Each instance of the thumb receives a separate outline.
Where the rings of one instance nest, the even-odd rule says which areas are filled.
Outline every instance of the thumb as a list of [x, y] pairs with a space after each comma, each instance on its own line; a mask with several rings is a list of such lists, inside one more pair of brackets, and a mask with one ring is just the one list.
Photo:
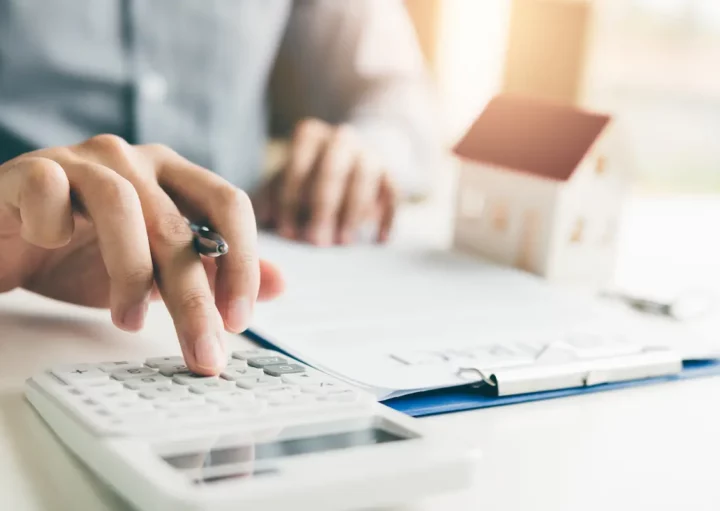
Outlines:
[[268, 261], [260, 259], [260, 268], [261, 282], [258, 296], [258, 300], [264, 301], [268, 301], [278, 297], [284, 291], [285, 283], [281, 272], [278, 267]]

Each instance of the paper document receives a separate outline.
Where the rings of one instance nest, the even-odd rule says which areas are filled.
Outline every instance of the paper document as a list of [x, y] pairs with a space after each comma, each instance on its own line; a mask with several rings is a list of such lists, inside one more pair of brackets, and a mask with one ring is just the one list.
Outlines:
[[291, 355], [319, 369], [369, 389], [382, 399], [429, 389], [467, 384], [457, 373], [464, 366], [491, 368], [556, 361], [557, 357], [587, 357], [631, 353], [647, 345], [674, 343], [669, 331], [658, 332], [617, 309], [609, 307], [586, 296], [555, 288], [531, 275], [428, 246], [367, 246], [318, 248], [262, 234], [259, 241], [260, 256], [278, 264], [286, 277], [287, 292], [274, 302], [258, 304], [252, 330]]

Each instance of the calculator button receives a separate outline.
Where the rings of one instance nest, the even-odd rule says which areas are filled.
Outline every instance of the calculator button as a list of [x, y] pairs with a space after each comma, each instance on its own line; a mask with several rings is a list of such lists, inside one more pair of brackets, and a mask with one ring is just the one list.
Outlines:
[[328, 381], [325, 382], [321, 382], [314, 384], [301, 385], [300, 388], [305, 393], [319, 395], [325, 395], [334, 393], [343, 392], [351, 389], [347, 386], [339, 383]]
[[145, 367], [139, 367], [137, 368], [121, 369], [112, 373], [112, 377], [117, 380], [123, 381], [135, 378], [156, 375], [157, 371], [153, 369]]
[[222, 379], [214, 379], [210, 380], [190, 384], [190, 390], [195, 393], [199, 394], [203, 394], [223, 392], [231, 392], [237, 389], [235, 382]]
[[190, 373], [189, 368], [184, 364], [168, 365], [159, 366], [158, 370], [160, 374], [170, 377], [176, 374], [181, 373]]
[[102, 396], [97, 399], [102, 399], [103, 403], [110, 405], [116, 405], [120, 403], [126, 403], [137, 402], [139, 398], [138, 394], [125, 389], [124, 389], [115, 393], [109, 393]]
[[112, 361], [108, 362], [104, 362], [97, 365], [98, 368], [104, 372], [111, 373], [117, 370], [122, 369], [135, 368], [142, 367], [142, 363], [134, 361]]
[[115, 381], [109, 379], [100, 383], [92, 384], [83, 386], [83, 389], [87, 394], [101, 396], [107, 394], [111, 394], [119, 392], [123, 390], [123, 386], [121, 382]]
[[162, 387], [169, 387], [173, 384], [170, 378], [157, 374], [155, 375], [129, 379], [124, 382], [124, 386], [133, 390], [141, 390], [149, 388]]
[[111, 402], [106, 404], [107, 408], [111, 411], [124, 416], [127, 414], [134, 414], [151, 411], [155, 409], [149, 401], [137, 400], [135, 401], [127, 401], [115, 403]]
[[259, 397], [263, 398], [267, 398], [268, 396], [285, 394], [290, 395], [296, 395], [300, 394], [300, 390], [297, 386], [287, 385], [281, 385], [279, 386], [254, 389], [254, 393]]
[[221, 403], [217, 403], [220, 407], [220, 414], [218, 417], [219, 420], [230, 421], [239, 421], [246, 420], [250, 418], [256, 418], [262, 414], [267, 410], [268, 406], [267, 402], [263, 401], [252, 401], [250, 402], [242, 402], [228, 406]]
[[247, 359], [247, 362], [250, 367], [263, 368], [266, 366], [282, 364], [286, 364], [287, 360], [281, 357], [275, 356], [268, 356], [264, 357], [256, 357]]
[[169, 387], [159, 387], [144, 389], [141, 390], [139, 395], [143, 398], [152, 400], [159, 399], [168, 399], [174, 397], [178, 397], [187, 396], [189, 391], [187, 387], [176, 385]]
[[70, 366], [66, 366], [52, 370], [52, 373], [66, 383], [80, 385], [98, 383], [109, 381], [108, 374], [88, 364], [80, 364], [82, 365]]
[[170, 410], [168, 410], [167, 419], [181, 423], [202, 423], [211, 422], [219, 412], [218, 406], [202, 404], [197, 406], [191, 405]]
[[313, 396], [305, 394], [300, 394], [278, 393], [279, 394], [269, 395], [265, 398], [271, 407], [281, 407], [290, 406], [295, 407], [300, 406], [317, 405], [319, 404], [316, 398]]
[[208, 402], [227, 407], [234, 407], [243, 404], [251, 403], [255, 402], [255, 394], [247, 390], [235, 388], [232, 392], [214, 393], [209, 394], [206, 398]]
[[206, 402], [201, 396], [188, 394], [183, 396], [175, 396], [158, 399], [153, 401], [154, 405], [158, 408], [165, 409], [171, 409], [193, 407], [200, 405], [204, 405]]
[[280, 364], [276, 365], [272, 365], [263, 367], [265, 373], [271, 376], [281, 376], [285, 374], [301, 373], [305, 372], [305, 367], [301, 365], [297, 364]]
[[238, 387], [251, 390], [265, 387], [282, 386], [282, 379], [262, 374], [260, 375], [243, 378], [236, 380]]
[[213, 381], [217, 381], [219, 377], [211, 376], [203, 376], [188, 372], [189, 373], [178, 373], [173, 376], [173, 381], [181, 385], [189, 385], [204, 382]]
[[185, 364], [183, 357], [179, 356], [167, 356], [165, 357], [155, 357], [146, 359], [145, 365], [152, 368], [159, 368], [162, 366], [176, 366]]
[[167, 425], [165, 420], [166, 416], [161, 411], [153, 410], [155, 411], [132, 412], [112, 417], [104, 424], [105, 428], [112, 434], [127, 435], [141, 435], [167, 429]]
[[306, 371], [302, 373], [297, 373], [283, 374], [281, 377], [284, 383], [301, 385], [308, 384], [314, 384], [326, 381], [331, 381], [330, 377], [315, 371]]
[[274, 351], [263, 349], [249, 349], [247, 350], [241, 350], [232, 352], [232, 358], [243, 360], [247, 360], [251, 358], [262, 357], [267, 357], [276, 356], [279, 354]]
[[221, 373], [221, 377], [227, 380], [235, 381], [240, 378], [246, 378], [254, 376], [264, 374], [262, 369], [255, 368], [235, 366], [229, 366]]

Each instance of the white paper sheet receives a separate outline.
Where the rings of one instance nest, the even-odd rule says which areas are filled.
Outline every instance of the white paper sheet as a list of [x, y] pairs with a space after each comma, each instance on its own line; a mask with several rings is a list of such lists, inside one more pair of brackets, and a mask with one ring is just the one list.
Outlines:
[[[286, 278], [288, 291], [277, 301], [258, 305], [252, 330], [297, 358], [325, 371], [370, 389], [381, 399], [431, 388], [459, 385], [467, 382], [457, 377], [456, 370], [467, 361], [481, 364], [504, 346], [511, 346], [515, 355], [521, 355], [517, 342], [530, 347], [526, 355], [533, 362], [533, 346], [562, 341], [568, 337], [601, 334], [607, 338], [622, 334], [624, 340], [650, 345], [677, 344], [678, 331], [636, 320], [627, 313], [600, 304], [589, 297], [554, 288], [533, 276], [427, 246], [361, 246], [320, 249], [262, 234], [259, 243], [261, 256], [279, 264]], [[682, 340], [687, 349], [691, 346], [687, 339]]]

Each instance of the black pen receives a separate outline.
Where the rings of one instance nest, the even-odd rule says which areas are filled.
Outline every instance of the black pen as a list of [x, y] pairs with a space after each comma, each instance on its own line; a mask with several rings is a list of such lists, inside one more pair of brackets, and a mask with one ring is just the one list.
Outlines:
[[199, 254], [210, 257], [218, 257], [228, 253], [229, 247], [226, 241], [218, 234], [204, 226], [200, 226], [188, 221], [188, 224], [193, 232], [194, 238], [193, 242], [195, 249]]

